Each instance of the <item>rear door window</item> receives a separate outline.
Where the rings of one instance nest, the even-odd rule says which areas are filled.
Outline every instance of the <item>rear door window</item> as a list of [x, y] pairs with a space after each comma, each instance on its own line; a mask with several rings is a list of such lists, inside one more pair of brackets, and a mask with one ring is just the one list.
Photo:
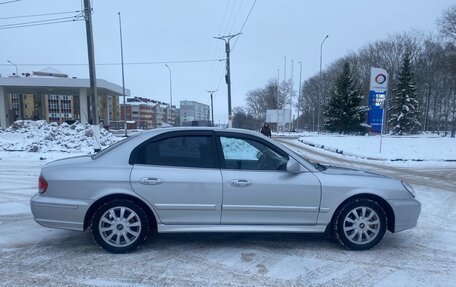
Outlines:
[[175, 136], [148, 143], [139, 149], [137, 153], [135, 163], [140, 164], [166, 166], [191, 167], [202, 168], [215, 168], [215, 156], [212, 136]]

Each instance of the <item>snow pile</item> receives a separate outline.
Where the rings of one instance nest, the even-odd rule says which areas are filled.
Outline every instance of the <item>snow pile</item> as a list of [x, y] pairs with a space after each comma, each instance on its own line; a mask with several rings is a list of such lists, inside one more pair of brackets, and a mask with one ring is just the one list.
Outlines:
[[[93, 152], [93, 149], [95, 140], [93, 130], [89, 124], [82, 124], [78, 122], [71, 124], [63, 123], [59, 125], [56, 123], [48, 123], [43, 120], [36, 121], [24, 120], [20, 120], [13, 123], [14, 124], [5, 130], [0, 130], [0, 150], [9, 151], [47, 152], [59, 151], [72, 153], [77, 152]], [[101, 135], [100, 144], [102, 148], [110, 145], [122, 139], [115, 136], [104, 129], [100, 130]]]

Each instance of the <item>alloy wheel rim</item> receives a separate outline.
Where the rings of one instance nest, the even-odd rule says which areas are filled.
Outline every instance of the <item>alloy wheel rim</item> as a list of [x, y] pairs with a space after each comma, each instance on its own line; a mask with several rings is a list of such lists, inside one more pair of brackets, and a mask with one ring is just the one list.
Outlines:
[[353, 243], [358, 245], [370, 243], [377, 237], [380, 232], [381, 222], [379, 217], [377, 213], [371, 208], [364, 206], [360, 207], [357, 207], [351, 210], [346, 216], [343, 223], [343, 230], [346, 237], [349, 241]]
[[104, 213], [99, 221], [98, 228], [102, 239], [111, 246], [118, 247], [127, 247], [134, 243], [139, 237], [141, 230], [141, 222], [138, 214], [131, 209], [123, 206], [119, 206], [117, 207], [113, 207], [109, 209]]

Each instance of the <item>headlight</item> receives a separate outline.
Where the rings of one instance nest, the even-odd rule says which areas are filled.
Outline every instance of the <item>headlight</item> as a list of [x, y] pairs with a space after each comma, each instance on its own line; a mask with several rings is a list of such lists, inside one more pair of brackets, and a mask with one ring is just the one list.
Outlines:
[[406, 182], [402, 181], [401, 182], [402, 184], [405, 188], [414, 198], [416, 197], [416, 193], [411, 185]]

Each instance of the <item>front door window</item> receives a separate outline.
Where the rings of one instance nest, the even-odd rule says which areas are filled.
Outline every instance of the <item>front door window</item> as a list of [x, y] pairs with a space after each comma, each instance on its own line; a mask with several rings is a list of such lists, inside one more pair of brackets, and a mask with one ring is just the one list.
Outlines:
[[286, 165], [288, 160], [288, 156], [284, 156], [262, 143], [249, 139], [226, 137], [220, 137], [224, 160], [224, 167], [227, 169], [256, 170], [271, 170], [275, 171], [280, 170], [286, 170]]

